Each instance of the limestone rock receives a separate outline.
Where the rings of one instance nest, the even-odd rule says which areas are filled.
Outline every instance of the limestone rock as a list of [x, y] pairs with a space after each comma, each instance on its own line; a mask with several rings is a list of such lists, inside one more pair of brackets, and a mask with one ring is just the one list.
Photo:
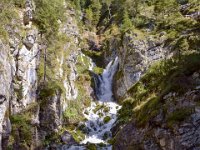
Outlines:
[[[152, 37], [145, 37], [142, 39], [138, 39], [137, 35], [133, 33], [126, 33], [122, 41], [122, 45], [120, 48], [114, 47], [119, 45], [111, 45], [111, 50], [114, 49], [119, 49], [117, 53], [119, 57], [119, 70], [116, 76], [114, 85], [114, 89], [115, 95], [117, 99], [120, 99], [132, 85], [138, 81], [143, 74], [144, 74], [151, 64], [159, 60], [170, 57], [170, 54], [168, 54], [167, 49], [163, 44], [165, 39], [165, 33], [162, 33], [161, 39], [157, 40]], [[116, 52], [112, 52], [110, 53], [114, 53]]]

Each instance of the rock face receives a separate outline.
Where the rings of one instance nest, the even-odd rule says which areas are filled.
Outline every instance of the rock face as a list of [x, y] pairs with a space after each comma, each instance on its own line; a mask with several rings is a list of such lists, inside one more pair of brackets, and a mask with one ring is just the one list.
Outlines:
[[[0, 112], [1, 110], [0, 117], [0, 133], [2, 133], [0, 137], [0, 148], [7, 149], [8, 140], [11, 132], [11, 125], [9, 115], [13, 115], [22, 111], [27, 108], [29, 104], [36, 102], [37, 77], [36, 69], [38, 64], [40, 50], [38, 42], [38, 30], [33, 27], [27, 27], [23, 26], [23, 23], [15, 20], [13, 23], [19, 27], [14, 28], [7, 26], [7, 30], [9, 34], [9, 38], [7, 42], [0, 41], [0, 48], [1, 52], [0, 57], [0, 66], [1, 71], [0, 76], [2, 82], [0, 84], [1, 91], [0, 96]], [[23, 20], [22, 11], [18, 11], [20, 20]], [[30, 6], [26, 6], [31, 9]], [[27, 31], [24, 30], [27, 28]], [[28, 2], [31, 3], [31, 1]], [[21, 34], [24, 33], [24, 35]]]
[[[177, 93], [171, 93], [167, 94], [164, 98], [165, 103], [163, 104], [165, 109], [164, 110], [162, 106], [158, 111], [159, 113], [149, 121], [149, 123], [144, 126], [138, 126], [136, 120], [134, 119], [127, 124], [117, 135], [115, 139], [114, 149], [118, 150], [122, 149], [126, 150], [131, 149], [160, 150], [171, 150], [190, 149], [195, 150], [200, 148], [199, 145], [200, 144], [199, 135], [200, 130], [199, 125], [199, 121], [200, 117], [199, 112], [200, 108], [198, 104], [200, 91], [198, 85], [196, 89], [190, 90], [181, 96], [178, 96]], [[198, 83], [197, 78], [196, 78], [194, 83]], [[193, 73], [193, 80], [195, 75], [197, 73]]]
[[62, 126], [62, 110], [61, 95], [60, 91], [53, 91], [56, 92], [52, 95], [55, 95], [48, 98], [44, 101], [47, 101], [41, 105], [40, 110], [39, 119], [40, 127], [39, 132], [40, 130], [40, 137], [44, 140], [45, 140], [45, 136], [53, 133], [58, 132], [58, 131]]
[[167, 50], [170, 47], [164, 47], [164, 43], [165, 37], [164, 33], [160, 34], [160, 38], [156, 38], [152, 36], [145, 36], [141, 38], [139, 34], [140, 33], [126, 33], [123, 38], [122, 43], [123, 44], [119, 45], [119, 41], [113, 39], [110, 41], [109, 56], [107, 56], [108, 59], [117, 55], [119, 56], [119, 70], [116, 76], [114, 85], [114, 89], [115, 95], [118, 100], [122, 97], [123, 97], [126, 92], [133, 84], [137, 82], [140, 78], [146, 71], [151, 64], [157, 61], [170, 57], [170, 55]]
[[[28, 31], [23, 41], [24, 46], [23, 44], [22, 48], [17, 47], [14, 45], [19, 45], [19, 43], [15, 43], [15, 41], [10, 41], [13, 43], [12, 48], [13, 46], [14, 51], [12, 56], [14, 64], [12, 64], [13, 68], [16, 68], [14, 76], [15, 79], [13, 84], [14, 90], [17, 94], [15, 98], [14, 96], [11, 105], [11, 107], [12, 113], [16, 113], [20, 111], [27, 106], [27, 105], [36, 101], [37, 78], [37, 75], [36, 70], [39, 58], [39, 50], [40, 52], [39, 46], [37, 42], [37, 39], [38, 33], [36, 29], [31, 29], [33, 30]], [[14, 54], [17, 53], [16, 55]]]
[[135, 38], [130, 35], [128, 35], [124, 38], [123, 43], [124, 47], [120, 50], [120, 62], [121, 60], [119, 71], [121, 71], [122, 76], [116, 81], [116, 87], [120, 87], [121, 88], [117, 88], [116, 93], [117, 93], [117, 97], [119, 97], [123, 96], [128, 89], [135, 83], [139, 80], [142, 75], [146, 71], [150, 64], [158, 60], [160, 60], [166, 57], [166, 52], [164, 48], [162, 46], [162, 40], [157, 46], [155, 42], [150, 39], [143, 40], [139, 40], [133, 39]]
[[[0, 55], [0, 80], [4, 82], [0, 82], [0, 90], [1, 88], [0, 97], [0, 134], [0, 150], [1, 150], [2, 140], [7, 137], [7, 133], [10, 132], [9, 129], [6, 131], [6, 123], [8, 120], [8, 118], [6, 118], [6, 111], [8, 111], [9, 101], [11, 94], [10, 96], [11, 91], [10, 86], [11, 88], [12, 75], [12, 71], [9, 59], [9, 48], [8, 46], [3, 44], [1, 40], [0, 41], [0, 50], [1, 48]], [[4, 128], [3, 126], [4, 124]]]
[[[30, 132], [31, 132], [33, 139], [33, 145], [28, 145], [33, 148], [41, 145], [43, 140], [52, 133], [57, 133], [62, 128], [63, 122], [63, 114], [68, 106], [67, 101], [74, 100], [78, 97], [78, 90], [75, 84], [78, 75], [76, 66], [78, 57], [80, 53], [79, 43], [80, 35], [76, 20], [74, 16], [74, 10], [67, 9], [66, 15], [68, 16], [66, 22], [60, 23], [60, 32], [64, 34], [71, 41], [66, 42], [63, 50], [60, 54], [60, 56], [54, 60], [59, 64], [57, 70], [56, 74], [51, 76], [54, 78], [62, 81], [62, 93], [60, 89], [55, 90], [53, 94], [45, 100], [46, 103], [40, 101], [38, 94], [40, 93], [38, 77], [38, 68], [40, 64], [41, 54], [44, 50], [45, 46], [42, 40], [38, 30], [31, 22], [33, 18], [34, 5], [31, 0], [26, 0], [25, 9], [17, 12], [19, 15], [19, 20], [15, 22], [16, 28], [8, 27], [6, 28], [9, 34], [8, 43], [0, 40], [0, 77], [1, 81], [0, 86], [1, 91], [0, 96], [0, 149], [7, 149], [8, 141], [12, 128], [12, 122], [10, 122], [10, 117], [14, 115], [22, 114], [33, 105], [37, 104], [37, 110], [31, 113], [30, 123], [32, 128]], [[13, 149], [22, 148], [20, 145], [20, 136], [17, 135], [15, 140], [17, 141]], [[18, 130], [17, 134], [21, 132]]]

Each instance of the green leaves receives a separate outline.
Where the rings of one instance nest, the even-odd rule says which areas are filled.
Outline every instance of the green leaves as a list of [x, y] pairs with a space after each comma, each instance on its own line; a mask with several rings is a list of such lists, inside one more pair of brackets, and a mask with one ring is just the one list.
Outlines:
[[61, 20], [66, 17], [64, 17], [64, 9], [63, 0], [35, 0], [36, 6], [36, 10], [34, 20], [35, 22], [39, 27], [41, 33], [46, 33], [47, 35], [56, 34], [57, 34], [59, 26], [58, 20]]
[[131, 19], [130, 19], [127, 11], [125, 11], [124, 14], [123, 19], [123, 23], [121, 28], [123, 32], [125, 32], [133, 27], [133, 25]]

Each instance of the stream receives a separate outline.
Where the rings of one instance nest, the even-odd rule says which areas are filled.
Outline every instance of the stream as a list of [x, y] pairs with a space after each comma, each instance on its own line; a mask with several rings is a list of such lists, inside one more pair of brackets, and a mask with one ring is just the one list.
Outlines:
[[[101, 75], [95, 75], [94, 77], [95, 85], [95, 89], [94, 89], [96, 97], [97, 97], [98, 101], [92, 101], [90, 107], [86, 108], [83, 112], [84, 115], [87, 120], [84, 124], [84, 130], [86, 131], [86, 135], [84, 140], [80, 142], [80, 145], [76, 145], [68, 146], [66, 145], [62, 147], [62, 150], [84, 150], [88, 149], [84, 146], [88, 143], [98, 144], [102, 144], [105, 145], [101, 147], [97, 147], [98, 150], [111, 150], [113, 146], [109, 144], [108, 141], [112, 136], [111, 129], [116, 121], [117, 119], [117, 111], [122, 107], [118, 105], [118, 104], [114, 102], [114, 99], [112, 89], [112, 84], [113, 78], [117, 70], [118, 66], [118, 58], [117, 56], [114, 60], [110, 61], [106, 67]], [[94, 64], [93, 65], [91, 58], [90, 61], [90, 66], [88, 69], [92, 71]]]

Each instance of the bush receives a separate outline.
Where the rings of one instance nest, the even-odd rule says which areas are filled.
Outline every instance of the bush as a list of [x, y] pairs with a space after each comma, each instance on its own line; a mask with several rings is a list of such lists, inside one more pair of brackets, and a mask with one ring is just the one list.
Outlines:
[[[20, 136], [20, 140], [23, 141], [23, 144], [26, 145], [30, 146], [32, 143], [33, 138], [32, 135], [32, 131], [31, 133], [32, 126], [30, 124], [31, 118], [29, 114], [27, 113], [23, 114], [19, 114], [11, 116], [10, 121], [11, 119], [12, 129], [12, 134], [15, 139], [18, 139], [18, 133]], [[19, 143], [18, 143], [19, 145], [21, 144]]]

